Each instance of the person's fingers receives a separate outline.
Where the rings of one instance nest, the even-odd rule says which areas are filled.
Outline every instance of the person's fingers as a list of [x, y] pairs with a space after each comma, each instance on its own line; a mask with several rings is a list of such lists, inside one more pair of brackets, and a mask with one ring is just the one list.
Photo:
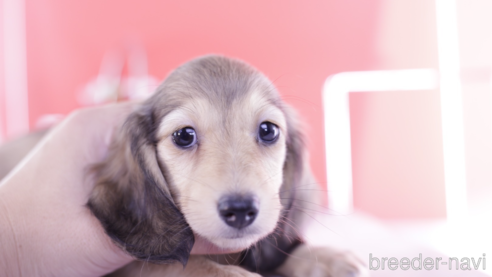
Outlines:
[[102, 160], [107, 150], [112, 131], [118, 127], [135, 107], [136, 103], [125, 103], [79, 110], [74, 112], [53, 129], [30, 153], [11, 174], [11, 178], [18, 179], [12, 183], [18, 184], [15, 189], [23, 198], [35, 191], [39, 194], [44, 194], [45, 200], [50, 202], [52, 206], [56, 204], [63, 206], [85, 205], [89, 193], [93, 186], [88, 174], [88, 166]]
[[[87, 145], [87, 147], [82, 147], [74, 148], [73, 154], [78, 155], [85, 154], [88, 159], [84, 162], [96, 162], [101, 160], [110, 142], [112, 133], [123, 123], [125, 119], [136, 107], [139, 103], [131, 102], [121, 103], [83, 109], [78, 110], [69, 115], [66, 119], [49, 134], [50, 136], [60, 135], [59, 140], [65, 143], [80, 143], [80, 145]], [[91, 153], [80, 153], [76, 150], [91, 150]]]
[[[76, 111], [55, 127], [12, 173], [4, 182], [0, 190], [0, 197], [4, 206], [8, 208], [11, 229], [16, 238], [23, 243], [21, 248], [14, 247], [13, 251], [26, 260], [37, 260], [36, 264], [25, 264], [25, 272], [48, 270], [62, 276], [76, 276], [88, 271], [92, 275], [103, 275], [129, 262], [133, 259], [113, 244], [99, 223], [85, 206], [92, 185], [87, 176], [87, 166], [102, 159], [105, 153], [111, 131], [122, 123], [135, 106], [135, 103], [125, 103]], [[36, 269], [40, 264], [41, 268]]]

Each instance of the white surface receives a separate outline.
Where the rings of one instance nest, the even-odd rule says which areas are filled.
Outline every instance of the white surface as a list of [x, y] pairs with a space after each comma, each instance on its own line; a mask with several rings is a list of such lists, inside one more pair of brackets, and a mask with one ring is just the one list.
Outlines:
[[463, 271], [454, 269], [450, 270], [448, 266], [440, 266], [439, 270], [416, 270], [410, 269], [406, 271], [399, 269], [394, 271], [386, 269], [371, 270], [369, 275], [374, 277], [395, 276], [492, 276], [492, 272], [487, 268], [492, 260], [492, 245], [488, 234], [492, 233], [492, 226], [486, 227], [485, 221], [475, 221], [460, 227], [446, 224], [443, 220], [414, 221], [410, 220], [394, 222], [385, 222], [364, 214], [354, 213], [347, 216], [341, 216], [329, 215], [319, 212], [317, 217], [317, 221], [313, 221], [307, 232], [307, 241], [311, 244], [329, 246], [344, 249], [348, 249], [356, 253], [365, 263], [369, 263], [369, 254], [378, 258], [385, 257], [389, 258], [394, 257], [400, 259], [404, 257], [412, 259], [422, 254], [422, 259], [429, 257], [433, 259], [441, 257], [444, 262], [450, 257], [479, 259], [485, 253], [488, 260], [485, 273], [480, 265], [480, 270]]

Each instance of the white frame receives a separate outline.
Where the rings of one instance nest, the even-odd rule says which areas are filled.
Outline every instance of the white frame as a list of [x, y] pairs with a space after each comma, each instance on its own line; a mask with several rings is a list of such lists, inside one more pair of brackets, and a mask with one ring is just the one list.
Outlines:
[[[438, 73], [432, 69], [410, 69], [408, 70], [367, 71], [357, 72], [344, 72], [329, 77], [324, 84], [323, 93], [326, 160], [326, 169], [327, 175], [329, 208], [338, 213], [347, 214], [353, 211], [351, 144], [349, 102], [349, 92], [394, 91], [412, 91], [437, 89], [438, 85]], [[467, 195], [450, 194], [449, 190], [453, 191], [455, 184], [448, 182], [457, 176], [464, 174], [464, 160], [451, 162], [445, 160], [451, 157], [456, 158], [455, 152], [459, 152], [464, 149], [464, 145], [458, 145], [454, 148], [444, 145], [445, 173], [446, 194], [448, 218], [453, 217], [454, 207], [463, 205], [463, 198]], [[441, 105], [451, 108], [441, 92]], [[450, 133], [443, 132], [443, 141], [453, 141], [448, 138]], [[450, 118], [445, 118], [446, 114], [443, 113], [443, 122], [447, 122]]]

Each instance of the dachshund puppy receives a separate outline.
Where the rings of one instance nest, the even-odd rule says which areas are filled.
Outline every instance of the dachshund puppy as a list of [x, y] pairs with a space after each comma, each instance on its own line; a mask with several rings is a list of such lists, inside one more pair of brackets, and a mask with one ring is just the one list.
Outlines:
[[[96, 183], [89, 200], [88, 206], [114, 242], [141, 262], [135, 262], [113, 274], [121, 276], [255, 276], [274, 273], [286, 276], [361, 276], [363, 265], [354, 256], [327, 248], [312, 248], [305, 245], [300, 234], [305, 218], [301, 207], [319, 204], [317, 187], [308, 166], [302, 135], [293, 113], [281, 99], [274, 85], [262, 74], [244, 62], [220, 56], [206, 56], [191, 61], [179, 67], [167, 77], [155, 94], [130, 115], [115, 138], [106, 159], [92, 168]], [[227, 249], [248, 249], [235, 256], [232, 266], [230, 256], [216, 257], [217, 261], [199, 256], [189, 256], [196, 236], [201, 236], [220, 248]]]

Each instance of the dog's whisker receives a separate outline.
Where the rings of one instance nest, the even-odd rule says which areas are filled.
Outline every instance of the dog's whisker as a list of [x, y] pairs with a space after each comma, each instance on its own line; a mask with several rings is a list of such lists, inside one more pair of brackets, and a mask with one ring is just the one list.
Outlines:
[[264, 181], [260, 182], [259, 186], [262, 187], [264, 185], [273, 178], [283, 173], [281, 172], [277, 172], [277, 173], [270, 176], [266, 179]]
[[[295, 232], [297, 236], [298, 237], [302, 237], [302, 236], [298, 229], [299, 229], [299, 226], [291, 219], [287, 217], [282, 217], [284, 218], [280, 219], [284, 221], [282, 222], [290, 226]], [[290, 222], [290, 223], [288, 222], [289, 220]]]
[[300, 186], [284, 189], [279, 190], [279, 192], [284, 192], [293, 190], [294, 191], [311, 191], [324, 192], [326, 193], [330, 191], [330, 190], [321, 188], [311, 187], [312, 186], [316, 185], [316, 187], [318, 183], [314, 183], [310, 184], [307, 184]]
[[331, 232], [339, 236], [340, 236], [342, 235], [336, 232], [332, 229], [328, 227], [322, 223], [317, 219], [313, 216], [308, 213], [307, 211], [299, 210], [297, 210], [305, 214], [311, 218], [313, 220]]
[[[301, 202], [316, 206], [324, 209], [328, 209], [327, 208], [326, 206], [312, 201], [301, 199], [295, 199], [295, 202]], [[277, 198], [273, 198], [276, 199], [294, 199], [291, 197], [279, 197]]]
[[310, 209], [302, 206], [296, 205], [294, 203], [294, 208], [295, 206], [296, 210], [299, 210], [307, 212], [313, 212], [313, 213], [326, 215], [333, 216], [337, 216], [332, 213], [333, 212], [327, 211], [312, 209]]
[[147, 265], [147, 267], [150, 259], [150, 255], [142, 264], [142, 266], [140, 272], [140, 277], [142, 277], [142, 275], [144, 267], [145, 266]]

